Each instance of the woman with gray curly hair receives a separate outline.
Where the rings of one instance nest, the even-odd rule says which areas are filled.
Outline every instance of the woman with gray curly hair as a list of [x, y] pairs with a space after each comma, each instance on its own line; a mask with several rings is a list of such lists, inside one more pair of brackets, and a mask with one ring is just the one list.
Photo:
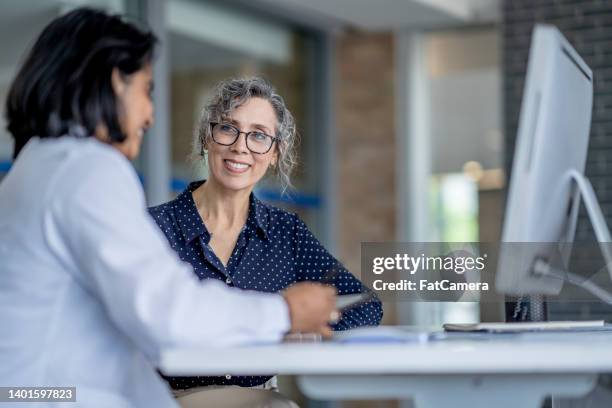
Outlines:
[[[365, 325], [378, 325], [382, 317], [381, 303], [369, 290], [323, 247], [297, 215], [261, 202], [253, 193], [253, 189], [269, 170], [273, 170], [279, 176], [283, 189], [290, 187], [290, 174], [296, 163], [294, 148], [296, 133], [295, 122], [283, 99], [269, 83], [260, 78], [230, 79], [220, 83], [210, 102], [204, 109], [195, 134], [194, 151], [201, 161], [207, 159], [209, 180], [191, 183], [188, 188], [173, 201], [150, 209], [151, 214], [181, 259], [192, 264], [195, 272], [200, 279], [216, 279], [238, 288], [267, 292], [278, 292], [299, 281], [322, 281], [332, 284], [340, 295], [366, 292], [370, 295], [368, 300], [338, 316], [330, 316], [331, 330], [344, 330]], [[210, 386], [234, 386], [270, 389], [275, 387], [275, 378], [268, 376], [242, 376], [232, 373], [222, 377], [175, 377], [167, 378], [172, 388], [188, 393]], [[323, 335], [332, 335], [329, 327], [322, 330]], [[232, 392], [245, 392], [244, 388], [232, 388]], [[227, 316], [227, 319], [241, 319], [241, 316]]]
[[[233, 111], [252, 98], [257, 98], [267, 101], [266, 107], [271, 107], [275, 116], [275, 127], [268, 132], [274, 136], [265, 137], [260, 135], [258, 142], [257, 135], [251, 135], [247, 142], [251, 144], [248, 148], [254, 148], [253, 153], [264, 155], [271, 151], [273, 159], [270, 163], [272, 169], [278, 176], [283, 192], [291, 186], [290, 176], [297, 162], [295, 147], [297, 136], [296, 125], [293, 116], [286, 106], [283, 99], [269, 83], [261, 78], [256, 77], [252, 78], [228, 80], [220, 83], [217, 87], [216, 93], [210, 102], [203, 110], [194, 136], [194, 159], [198, 160], [206, 157], [206, 147], [218, 134], [213, 135], [213, 123], [218, 123], [224, 118], [228, 118]], [[230, 136], [236, 137], [236, 127]], [[217, 127], [217, 133], [222, 129]], [[271, 149], [274, 144], [276, 149]], [[228, 141], [233, 139], [228, 137]]]

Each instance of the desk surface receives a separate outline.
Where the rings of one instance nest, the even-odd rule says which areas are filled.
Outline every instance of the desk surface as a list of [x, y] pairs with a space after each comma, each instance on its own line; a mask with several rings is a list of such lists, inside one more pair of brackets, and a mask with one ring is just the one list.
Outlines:
[[219, 375], [229, 373], [249, 375], [268, 373], [299, 375], [320, 374], [396, 374], [523, 373], [591, 373], [612, 372], [612, 332], [594, 333], [538, 333], [494, 336], [452, 337], [446, 340], [393, 344], [348, 344], [328, 342], [304, 344], [285, 344], [214, 348], [168, 350], [162, 353], [160, 368], [166, 375]]

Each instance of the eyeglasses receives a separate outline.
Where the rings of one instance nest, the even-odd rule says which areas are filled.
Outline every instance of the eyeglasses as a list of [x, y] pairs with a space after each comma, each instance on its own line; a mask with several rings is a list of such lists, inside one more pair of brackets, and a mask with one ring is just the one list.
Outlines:
[[225, 123], [215, 123], [211, 122], [212, 139], [218, 144], [226, 146], [231, 146], [236, 142], [241, 134], [245, 134], [247, 150], [257, 154], [266, 154], [272, 147], [277, 138], [276, 136], [271, 136], [259, 131], [242, 132], [235, 126]]

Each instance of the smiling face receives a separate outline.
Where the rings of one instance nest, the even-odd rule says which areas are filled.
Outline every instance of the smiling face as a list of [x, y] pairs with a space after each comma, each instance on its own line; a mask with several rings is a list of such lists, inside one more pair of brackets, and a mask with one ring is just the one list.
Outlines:
[[[209, 171], [211, 181], [227, 189], [236, 191], [243, 190], [252, 191], [255, 185], [265, 174], [269, 166], [276, 163], [278, 154], [276, 144], [265, 154], [252, 153], [246, 146], [246, 135], [241, 133], [235, 143], [229, 146], [220, 145], [212, 140], [207, 141]], [[228, 117], [220, 122], [232, 124], [242, 132], [262, 132], [273, 137], [276, 133], [277, 118], [272, 106], [266, 99], [254, 97], [249, 99], [243, 104], [232, 111]]]
[[116, 68], [112, 75], [112, 82], [118, 103], [119, 109], [119, 122], [122, 130], [127, 138], [122, 142], [113, 145], [130, 160], [135, 159], [139, 154], [144, 133], [153, 123], [153, 104], [151, 96], [152, 86], [152, 69], [149, 63], [142, 69], [127, 77], [122, 78]]

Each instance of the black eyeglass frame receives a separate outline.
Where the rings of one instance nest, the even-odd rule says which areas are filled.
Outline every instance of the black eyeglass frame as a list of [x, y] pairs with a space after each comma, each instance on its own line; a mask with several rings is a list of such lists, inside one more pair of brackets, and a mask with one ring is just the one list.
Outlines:
[[[210, 122], [211, 130], [211, 135], [214, 142], [220, 145], [225, 146], [230, 146], [236, 143], [242, 133], [245, 135], [245, 142], [248, 150], [255, 154], [267, 154], [272, 148], [279, 138], [278, 136], [272, 136], [260, 131], [243, 132], [235, 126], [228, 123]], [[249, 145], [248, 140], [249, 135], [254, 133], [263, 135], [273, 140], [269, 148], [264, 152], [257, 152], [252, 150]], [[214, 127], [218, 125], [222, 125], [227, 126], [234, 129], [237, 133], [235, 138], [230, 144], [221, 143], [216, 140], [214, 136]]]

